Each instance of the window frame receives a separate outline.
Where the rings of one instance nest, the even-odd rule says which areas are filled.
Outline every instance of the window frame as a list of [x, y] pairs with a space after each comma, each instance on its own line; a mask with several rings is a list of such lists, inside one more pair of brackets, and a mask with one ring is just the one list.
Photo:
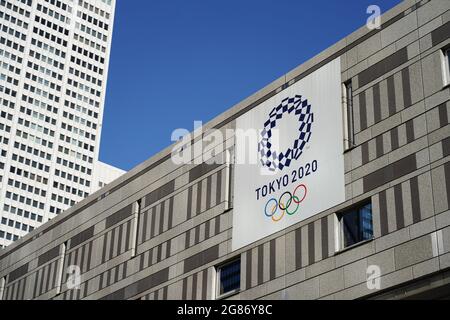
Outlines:
[[[335, 250], [336, 254], [342, 253], [365, 244], [374, 240], [375, 238], [373, 231], [373, 204], [370, 198], [369, 200], [362, 201], [348, 208], [338, 212], [335, 214], [336, 228], [336, 246]], [[353, 211], [358, 210], [358, 215], [362, 214], [361, 213], [361, 209], [368, 205], [371, 205], [372, 231], [372, 235], [370, 238], [359, 241], [349, 246], [345, 246], [344, 221], [343, 217], [347, 214], [351, 213]]]
[[344, 143], [344, 152], [351, 150], [355, 147], [354, 138], [354, 127], [353, 104], [353, 89], [352, 80], [350, 79], [342, 83], [342, 105], [343, 117]]
[[[242, 291], [241, 290], [242, 283], [241, 281], [242, 277], [241, 258], [240, 256], [229, 260], [215, 267], [215, 278], [216, 276], [215, 283], [215, 294], [216, 300], [221, 300], [232, 296], [237, 294]], [[222, 269], [228, 265], [235, 263], [235, 262], [239, 261], [239, 266], [240, 264], [239, 271], [240, 269], [239, 276], [239, 284], [240, 284], [239, 288], [222, 294], [220, 293], [221, 283], [221, 279], [220, 279]]]

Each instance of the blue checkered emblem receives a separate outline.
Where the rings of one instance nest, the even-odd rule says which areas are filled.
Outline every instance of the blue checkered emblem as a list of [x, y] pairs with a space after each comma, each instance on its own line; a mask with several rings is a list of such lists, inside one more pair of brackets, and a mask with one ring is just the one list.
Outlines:
[[[310, 141], [312, 125], [314, 121], [314, 117], [311, 106], [306, 99], [302, 99], [302, 95], [296, 95], [295, 97], [284, 99], [281, 104], [273, 109], [269, 115], [269, 119], [265, 122], [263, 131], [261, 133], [261, 140], [258, 145], [258, 151], [260, 155], [261, 164], [266, 167], [271, 171], [282, 170], [286, 167], [289, 167], [293, 160], [298, 160], [302, 154], [306, 144]], [[299, 133], [298, 138], [294, 140], [292, 146], [283, 152], [272, 150], [273, 146], [271, 142], [272, 135], [272, 131], [277, 125], [277, 121], [281, 120], [285, 114], [293, 114], [298, 117], [299, 123]]]

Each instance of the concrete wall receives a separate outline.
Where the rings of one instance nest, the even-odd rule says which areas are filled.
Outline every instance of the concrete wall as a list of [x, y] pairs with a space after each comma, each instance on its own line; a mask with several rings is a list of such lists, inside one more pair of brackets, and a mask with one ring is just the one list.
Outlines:
[[[445, 0], [418, 1], [411, 0], [403, 2], [382, 16], [382, 30], [371, 31], [363, 27], [207, 124], [206, 128], [233, 128], [235, 118], [326, 63], [340, 56], [342, 63], [342, 82], [352, 79], [354, 90], [355, 147], [345, 153], [346, 202], [238, 251], [231, 252], [233, 202], [232, 191], [233, 171], [229, 164], [175, 166], [170, 159], [171, 146], [129, 172], [73, 208], [0, 253], [0, 279], [5, 278], [5, 299], [211, 299], [215, 297], [215, 266], [236, 257], [241, 257], [241, 291], [230, 299], [352, 299], [393, 292], [397, 287], [438, 275], [444, 284], [450, 265], [450, 132], [449, 127], [450, 89], [443, 86], [441, 56], [441, 50], [450, 44], [450, 2]], [[366, 199], [372, 200], [375, 239], [345, 251], [336, 251], [336, 213]], [[81, 266], [82, 280], [80, 290], [67, 290], [65, 274], [61, 291], [57, 289], [58, 272], [67, 273], [67, 266], [75, 264]], [[368, 265], [378, 265], [381, 269], [381, 289], [371, 292], [366, 285]], [[233, 141], [232, 137], [224, 143], [224, 149], [232, 151]], [[391, 295], [398, 298], [404, 293]]]

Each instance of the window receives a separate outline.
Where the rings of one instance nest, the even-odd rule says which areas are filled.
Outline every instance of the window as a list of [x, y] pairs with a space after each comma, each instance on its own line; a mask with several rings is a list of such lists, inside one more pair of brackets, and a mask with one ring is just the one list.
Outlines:
[[0, 279], [0, 300], [3, 300], [3, 295], [6, 283], [6, 278], [4, 277]]
[[340, 234], [340, 245], [340, 249], [345, 249], [353, 246], [359, 243], [369, 240], [373, 239], [373, 228], [372, 211], [372, 207], [371, 203], [367, 203], [354, 207], [347, 211], [338, 214]]
[[344, 130], [344, 149], [347, 150], [354, 146], [354, 132], [353, 109], [353, 92], [351, 79], [343, 84], [343, 108]]
[[444, 86], [446, 86], [450, 85], [450, 48], [447, 48], [442, 51], [443, 53], [442, 58], [443, 56], [442, 62], [443, 72], [443, 76]]
[[240, 259], [238, 259], [223, 265], [217, 268], [217, 283], [216, 296], [218, 299], [226, 297], [234, 294], [240, 291], [240, 269], [241, 263]]
[[68, 242], [65, 242], [61, 245], [59, 253], [58, 265], [56, 273], [57, 277], [56, 290], [56, 295], [57, 295], [61, 294], [63, 282], [63, 275], [64, 277], [63, 270], [65, 262], [67, 247]]

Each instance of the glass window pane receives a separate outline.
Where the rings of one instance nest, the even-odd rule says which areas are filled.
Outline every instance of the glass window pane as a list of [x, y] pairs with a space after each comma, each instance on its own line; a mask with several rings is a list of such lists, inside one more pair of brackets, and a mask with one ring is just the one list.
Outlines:
[[355, 208], [346, 212], [342, 213], [341, 217], [341, 221], [343, 230], [343, 242], [344, 248], [349, 247], [362, 241], [369, 240], [373, 238], [373, 231], [372, 208], [372, 204], [366, 204], [360, 207]]

